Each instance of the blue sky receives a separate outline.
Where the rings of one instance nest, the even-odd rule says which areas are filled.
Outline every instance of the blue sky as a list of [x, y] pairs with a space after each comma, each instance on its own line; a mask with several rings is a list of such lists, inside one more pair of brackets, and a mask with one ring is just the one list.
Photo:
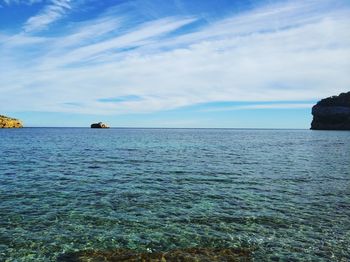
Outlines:
[[270, 0], [250, 1], [244, 0], [135, 0], [131, 1], [113, 0], [0, 0], [0, 113], [20, 118], [24, 121], [26, 126], [88, 126], [95, 121], [104, 121], [112, 126], [159, 127], [308, 128], [311, 120], [311, 107], [318, 99], [350, 90], [350, 2], [346, 0], [296, 0], [292, 1]]

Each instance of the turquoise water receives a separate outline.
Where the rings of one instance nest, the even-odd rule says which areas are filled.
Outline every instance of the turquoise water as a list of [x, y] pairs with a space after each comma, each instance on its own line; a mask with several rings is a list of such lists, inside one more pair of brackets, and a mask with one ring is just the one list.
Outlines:
[[191, 247], [235, 247], [252, 249], [254, 260], [311, 261], [350, 261], [350, 132], [329, 132], [302, 130], [171, 129], [110, 129], [102, 130], [78, 128], [26, 128], [0, 131], [0, 261], [55, 261], [60, 254], [87, 249], [99, 250], [125, 248], [151, 252]]

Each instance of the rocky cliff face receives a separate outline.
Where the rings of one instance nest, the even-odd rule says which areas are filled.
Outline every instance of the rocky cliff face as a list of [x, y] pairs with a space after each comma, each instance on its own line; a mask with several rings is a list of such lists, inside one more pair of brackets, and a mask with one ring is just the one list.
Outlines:
[[338, 96], [329, 97], [322, 100], [317, 103], [312, 109], [313, 120], [311, 124], [311, 129], [318, 130], [350, 130], [350, 92], [346, 93], [343, 93]]
[[20, 120], [8, 117], [1, 115], [0, 116], [0, 128], [22, 128], [23, 126], [22, 122]]

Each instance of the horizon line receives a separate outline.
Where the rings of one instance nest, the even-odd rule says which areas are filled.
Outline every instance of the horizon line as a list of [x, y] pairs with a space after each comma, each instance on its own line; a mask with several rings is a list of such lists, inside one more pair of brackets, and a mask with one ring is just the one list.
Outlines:
[[2, 128], [5, 129], [16, 129], [47, 128], [76, 128], [97, 129], [228, 129], [247, 130], [310, 130], [310, 128], [293, 128], [273, 127], [119, 127], [99, 128], [92, 128], [88, 126], [24, 126], [26, 127], [18, 128]]

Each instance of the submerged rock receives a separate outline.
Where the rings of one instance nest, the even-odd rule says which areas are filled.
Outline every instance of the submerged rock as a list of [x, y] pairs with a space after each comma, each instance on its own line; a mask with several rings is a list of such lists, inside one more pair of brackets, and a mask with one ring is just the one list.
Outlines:
[[104, 123], [100, 122], [99, 123], [95, 123], [91, 124], [91, 128], [109, 128], [109, 126]]
[[226, 262], [243, 261], [251, 261], [250, 253], [248, 250], [231, 248], [221, 249], [191, 248], [189, 249], [180, 249], [167, 252], [149, 253], [139, 253], [131, 250], [119, 249], [112, 251], [81, 251], [73, 253], [64, 254], [59, 257], [57, 261], [60, 262], [98, 262], [102, 261], [115, 262], [119, 261], [132, 262], [172, 262], [197, 262], [201, 261], [212, 262], [221, 262], [228, 261]]
[[19, 120], [14, 118], [6, 117], [7, 116], [0, 115], [0, 128], [22, 128], [23, 126], [22, 122]]
[[323, 99], [316, 104], [312, 109], [313, 120], [311, 124], [311, 129], [316, 130], [350, 130], [350, 92], [342, 93], [338, 96], [334, 96], [327, 98]]

